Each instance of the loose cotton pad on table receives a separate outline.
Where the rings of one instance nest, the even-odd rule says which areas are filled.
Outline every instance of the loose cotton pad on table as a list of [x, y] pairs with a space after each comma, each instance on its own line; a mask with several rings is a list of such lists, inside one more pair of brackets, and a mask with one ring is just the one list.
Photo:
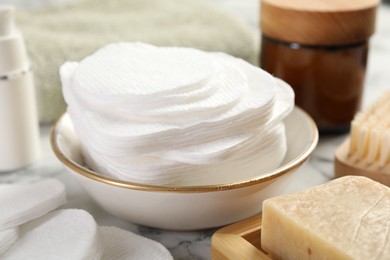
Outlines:
[[16, 243], [1, 256], [1, 259], [7, 260], [14, 259], [30, 259], [37, 260], [46, 259], [67, 260], [71, 259], [86, 260], [96, 260], [100, 259], [103, 253], [103, 248], [101, 244], [97, 226], [92, 216], [85, 211], [74, 209], [66, 209], [51, 212], [39, 218], [33, 220], [20, 226], [20, 236]]
[[132, 260], [130, 259], [139, 260], [166, 260], [173, 259], [171, 255], [167, 249], [159, 243], [144, 237], [139, 236], [135, 234], [121, 229], [116, 227], [99, 227], [103, 240], [104, 252], [102, 260]]
[[45, 214], [50, 211], [55, 209], [66, 202], [66, 198], [64, 185], [58, 181], [53, 179], [49, 179], [34, 183], [18, 184], [0, 184], [0, 231], [6, 229], [14, 227]]

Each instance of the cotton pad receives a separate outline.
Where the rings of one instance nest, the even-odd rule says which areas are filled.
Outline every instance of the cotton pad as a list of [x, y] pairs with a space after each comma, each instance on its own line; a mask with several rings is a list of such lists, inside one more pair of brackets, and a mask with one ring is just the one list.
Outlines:
[[20, 233], [18, 241], [0, 257], [5, 260], [12, 259], [26, 259], [37, 260], [46, 259], [67, 260], [71, 259], [88, 260], [100, 259], [103, 253], [103, 249], [100, 240], [98, 228], [92, 216], [85, 211], [74, 209], [67, 209], [51, 212], [39, 218], [35, 219], [20, 226]]
[[60, 71], [64, 97], [68, 105], [68, 112], [80, 141], [84, 158], [88, 166], [98, 172], [116, 179], [155, 185], [181, 185], [220, 184], [254, 177], [278, 167], [283, 160], [287, 149], [283, 119], [292, 111], [294, 104], [294, 93], [289, 85], [264, 71], [241, 60], [222, 53], [210, 53], [188, 48], [157, 47], [141, 43], [120, 43], [108, 45], [80, 62], [68, 62], [61, 67]]
[[15, 228], [5, 229], [7, 230], [0, 231], [0, 258], [3, 253], [7, 251], [7, 249], [11, 247], [15, 242], [17, 239], [19, 234], [18, 229], [16, 226]]
[[42, 216], [48, 212], [57, 208], [66, 202], [66, 198], [64, 185], [59, 181], [52, 179], [48, 179], [34, 183], [20, 184], [0, 184], [0, 230], [3, 230], [17, 226], [35, 218]]
[[[104, 98], [112, 96], [128, 96], [138, 98], [144, 96], [157, 96], [182, 93], [196, 88], [199, 83], [212, 76], [214, 69], [214, 64], [207, 59], [207, 54], [201, 51], [193, 49], [176, 47], [165, 48], [161, 48], [146, 44], [140, 43], [127, 44], [125, 43], [111, 44], [99, 50], [94, 54], [81, 61], [79, 66], [74, 73], [74, 79], [77, 87], [77, 91], [84, 92]], [[95, 77], [97, 80], [90, 80]]]
[[128, 231], [126, 231], [116, 227], [99, 227], [103, 242], [104, 252], [102, 260], [109, 260], [113, 259], [120, 260], [143, 260], [141, 259], [150, 260], [166, 260], [173, 259], [170, 253], [164, 246], [157, 242], [144, 237], [142, 237]]

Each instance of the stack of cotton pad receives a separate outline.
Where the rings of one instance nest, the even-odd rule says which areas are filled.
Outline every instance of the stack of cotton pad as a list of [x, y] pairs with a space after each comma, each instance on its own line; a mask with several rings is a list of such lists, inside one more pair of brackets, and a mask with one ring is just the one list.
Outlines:
[[222, 53], [210, 53], [188, 48], [166, 48], [139, 43], [120, 43], [108, 45], [80, 62], [67, 62], [60, 69], [64, 97], [68, 105], [68, 111], [81, 142], [84, 156], [88, 166], [98, 172], [117, 179], [148, 184], [167, 185], [196, 185], [226, 183], [253, 177], [278, 167], [284, 158], [287, 149], [283, 119], [292, 110], [294, 102], [294, 93], [287, 84], [274, 78], [268, 73], [241, 60]]
[[45, 180], [36, 183], [22, 184], [0, 184], [0, 259], [6, 260], [11, 259], [29, 259], [33, 260], [50, 259], [78, 259], [83, 260], [104, 259], [173, 259], [168, 250], [159, 243], [115, 227], [99, 227], [91, 215], [87, 211], [76, 209], [68, 209], [54, 210], [66, 202], [64, 185], [56, 180]]

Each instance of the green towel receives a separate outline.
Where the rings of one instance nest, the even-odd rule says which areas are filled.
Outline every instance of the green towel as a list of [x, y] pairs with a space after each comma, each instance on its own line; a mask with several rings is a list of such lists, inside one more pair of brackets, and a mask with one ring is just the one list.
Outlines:
[[198, 0], [111, 0], [107, 1], [91, 0], [80, 0], [64, 5], [51, 6], [27, 12], [18, 12], [17, 19], [18, 26], [24, 35], [35, 75], [39, 114], [41, 123], [50, 123], [61, 115], [65, 110], [66, 105], [63, 100], [58, 72], [59, 67], [66, 61], [78, 61], [105, 45], [112, 42], [129, 41], [139, 41], [161, 46], [180, 46], [197, 48], [208, 51], [221, 51], [244, 59], [252, 63], [257, 63], [258, 44], [256, 42], [255, 32], [240, 20], [216, 7]]

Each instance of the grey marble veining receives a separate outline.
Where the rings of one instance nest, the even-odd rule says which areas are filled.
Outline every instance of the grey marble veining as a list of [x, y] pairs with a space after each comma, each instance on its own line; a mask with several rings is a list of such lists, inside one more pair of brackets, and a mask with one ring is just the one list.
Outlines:
[[[76, 181], [70, 177], [51, 151], [49, 140], [49, 126], [41, 126], [41, 139], [43, 155], [41, 161], [27, 168], [18, 171], [6, 173], [0, 173], [0, 183], [28, 182], [50, 177], [58, 178], [66, 185], [67, 189], [68, 202], [65, 207], [72, 208], [80, 208], [89, 211], [100, 225], [112, 225], [120, 227], [160, 242], [169, 249], [175, 259], [210, 259], [210, 249], [211, 237], [216, 229], [188, 232], [178, 232], [162, 230], [136, 225], [123, 221], [108, 214], [101, 209], [85, 194]], [[386, 91], [390, 89], [390, 8], [386, 6], [381, 6], [378, 17], [377, 32], [372, 39], [366, 81], [366, 85], [363, 106], [367, 106], [373, 102]], [[297, 176], [288, 187], [286, 192], [301, 190], [327, 181], [334, 177], [333, 166], [333, 155], [336, 147], [345, 139], [345, 135], [335, 137], [322, 137], [312, 157], [298, 172]], [[208, 0], [213, 4], [217, 5], [247, 22], [254, 30], [258, 31], [258, 0], [245, 0], [241, 1], [231, 0]]]

